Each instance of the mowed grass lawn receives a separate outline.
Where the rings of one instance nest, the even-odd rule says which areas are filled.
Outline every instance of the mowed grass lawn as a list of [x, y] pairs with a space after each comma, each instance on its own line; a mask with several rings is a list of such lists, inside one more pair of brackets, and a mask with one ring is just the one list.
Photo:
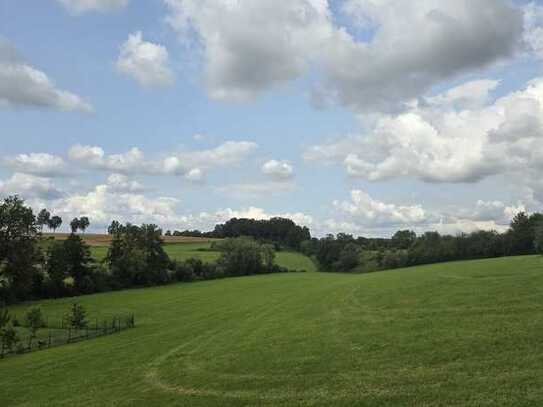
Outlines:
[[[211, 244], [207, 242], [202, 243], [177, 243], [165, 244], [164, 248], [171, 259], [180, 261], [192, 258], [196, 258], [206, 262], [212, 262], [217, 260], [221, 252], [209, 250]], [[281, 251], [276, 253], [276, 263], [284, 267], [291, 269], [311, 271], [315, 271], [315, 265], [310, 259], [296, 252]], [[93, 257], [99, 261], [105, 258], [108, 250], [108, 246], [95, 246], [90, 248]]]
[[[0, 360], [0, 406], [463, 406], [543, 406], [543, 258], [534, 256], [452, 263], [361, 275], [317, 273], [297, 273], [237, 278], [94, 295], [78, 298], [92, 316], [112, 312], [134, 312], [137, 327], [111, 336]], [[43, 301], [44, 311], [51, 315], [60, 315], [72, 300]], [[18, 313], [30, 304], [15, 307]]]

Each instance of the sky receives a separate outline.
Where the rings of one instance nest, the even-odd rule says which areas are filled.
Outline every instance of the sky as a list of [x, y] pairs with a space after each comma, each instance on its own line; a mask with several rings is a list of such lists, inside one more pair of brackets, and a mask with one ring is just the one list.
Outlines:
[[543, 210], [543, 1], [483, 0], [197, 0], [0, 0], [0, 198], [18, 193], [35, 211], [45, 207], [68, 222], [75, 216], [89, 216], [93, 232], [103, 232], [111, 221], [158, 224], [165, 230], [210, 229], [232, 217], [268, 218], [282, 215], [310, 228], [315, 236], [343, 232], [366, 236], [389, 236], [398, 229], [433, 230], [451, 234], [482, 229], [504, 230], [516, 212]]

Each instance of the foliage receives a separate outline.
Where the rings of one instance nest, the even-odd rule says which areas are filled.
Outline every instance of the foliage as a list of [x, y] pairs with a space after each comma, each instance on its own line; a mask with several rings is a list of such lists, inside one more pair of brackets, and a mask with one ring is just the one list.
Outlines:
[[[300, 248], [306, 255], [315, 257], [323, 271], [344, 271], [348, 270], [361, 271], [360, 267], [348, 267], [355, 263], [355, 255], [349, 255], [355, 244], [362, 253], [374, 251], [378, 252], [376, 269], [387, 269], [457, 260], [498, 257], [504, 256], [533, 254], [538, 250], [543, 251], [543, 214], [536, 213], [529, 215], [522, 212], [514, 217], [507, 232], [501, 234], [495, 231], [477, 231], [467, 234], [461, 234], [454, 236], [440, 234], [434, 231], [425, 232], [418, 237], [413, 231], [405, 230], [398, 231], [389, 239], [368, 239], [359, 237], [355, 239], [350, 235], [341, 233], [336, 236], [329, 235], [321, 239], [313, 239], [302, 242]], [[363, 269], [367, 271], [372, 268], [364, 265]], [[340, 261], [343, 252], [345, 261]]]
[[39, 213], [37, 217], [37, 224], [39, 225], [40, 229], [41, 230], [42, 230], [44, 225], [46, 225], [50, 222], [51, 216], [50, 212], [46, 209], [42, 209]]
[[298, 250], [302, 241], [306, 240], [311, 238], [309, 228], [296, 225], [292, 220], [278, 217], [267, 220], [244, 219], [232, 218], [224, 224], [217, 225], [211, 235], [212, 237], [223, 238], [241, 237], [243, 236], [252, 237], [258, 241], [269, 242], [273, 242], [286, 247]]
[[2, 343], [2, 355], [4, 351], [11, 352], [17, 345], [19, 343], [20, 339], [17, 332], [14, 327], [13, 324], [9, 324], [0, 329], [0, 339]]
[[64, 242], [60, 241], [54, 241], [48, 246], [46, 254], [46, 270], [48, 277], [46, 285], [47, 296], [55, 298], [61, 297], [65, 294], [66, 288], [64, 282], [68, 275], [67, 255], [66, 255]]
[[359, 265], [360, 261], [360, 247], [354, 243], [348, 243], [342, 248], [335, 266], [339, 271], [347, 272], [355, 268]]
[[0, 329], [2, 329], [7, 326], [11, 319], [11, 317], [7, 308], [2, 304], [0, 304]]
[[218, 261], [218, 265], [224, 270], [225, 274], [233, 276], [242, 275], [249, 275], [262, 273], [264, 269], [261, 247], [257, 242], [252, 239], [243, 237], [224, 240], [223, 251]]
[[91, 255], [89, 247], [82, 238], [72, 233], [63, 243], [63, 253], [59, 254], [65, 258], [59, 261], [64, 264], [67, 276], [73, 277], [75, 289], [81, 293], [89, 293], [93, 291], [93, 287], [89, 287], [89, 279], [93, 269], [93, 259]]
[[392, 246], [397, 249], [406, 249], [410, 248], [412, 244], [416, 241], [416, 232], [409, 230], [400, 230], [393, 235], [391, 239]]
[[55, 232], [62, 224], [62, 218], [58, 216], [55, 215], [50, 218], [47, 224], [49, 228], [53, 230]]
[[41, 308], [39, 306], [33, 307], [26, 311], [24, 319], [26, 326], [30, 331], [29, 342], [29, 347], [31, 347], [32, 341], [36, 338], [38, 329], [42, 328], [45, 324], [45, 322]]
[[261, 249], [262, 256], [264, 267], [268, 270], [272, 270], [275, 263], [275, 259], [276, 255], [274, 246], [271, 244], [263, 244], [260, 249]]
[[107, 230], [109, 235], [114, 235], [121, 232], [123, 225], [119, 222], [115, 220], [113, 220]]
[[538, 254], [543, 254], [543, 225], [539, 224], [535, 230], [534, 247]]
[[171, 263], [169, 258], [162, 246], [161, 230], [155, 225], [145, 225], [139, 226], [128, 224], [125, 226], [120, 226], [116, 231], [107, 254], [106, 261], [113, 275], [117, 280], [121, 286], [126, 287], [134, 285], [148, 285], [161, 284], [168, 281], [168, 270]]
[[6, 280], [8, 287], [8, 292], [1, 290], [0, 294], [8, 298], [0, 298], [0, 301], [21, 300], [29, 298], [32, 294], [33, 281], [41, 258], [41, 253], [37, 244], [38, 240], [38, 225], [31, 209], [24, 205], [24, 201], [16, 196], [12, 196], [5, 199], [0, 206], [0, 280]]
[[74, 329], [83, 329], [87, 327], [88, 323], [86, 315], [86, 311], [82, 305], [78, 303], [72, 303], [67, 313], [65, 314], [64, 319], [68, 326]]
[[77, 233], [78, 230], [81, 230], [83, 232], [90, 226], [90, 222], [88, 217], [83, 216], [83, 217], [78, 218], [74, 218], [70, 223], [70, 227], [73, 234]]

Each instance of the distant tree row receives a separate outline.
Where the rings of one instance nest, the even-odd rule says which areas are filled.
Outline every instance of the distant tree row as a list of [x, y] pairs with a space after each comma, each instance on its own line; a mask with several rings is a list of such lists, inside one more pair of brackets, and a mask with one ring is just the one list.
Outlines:
[[216, 238], [251, 237], [260, 242], [274, 244], [276, 249], [285, 248], [299, 250], [301, 242], [311, 238], [310, 232], [308, 228], [299, 226], [293, 221], [289, 219], [279, 217], [275, 217], [268, 220], [259, 220], [243, 218], [232, 218], [225, 223], [216, 225], [213, 231], [209, 232], [202, 232], [198, 230], [170, 231], [166, 231], [165, 236], [199, 237]]
[[404, 230], [398, 231], [389, 239], [375, 239], [355, 238], [351, 235], [341, 233], [336, 236], [329, 235], [321, 239], [312, 239], [302, 242], [301, 251], [315, 259], [323, 271], [370, 271], [449, 261], [543, 253], [543, 215], [539, 213], [528, 215], [522, 211], [513, 218], [508, 229], [504, 234], [493, 231], [481, 231], [453, 236], [440, 234], [436, 232], [427, 232], [417, 237], [414, 231]]
[[240, 218], [233, 218], [223, 224], [216, 225], [211, 237], [222, 238], [248, 236], [262, 242], [266, 242], [275, 244], [279, 247], [284, 247], [299, 250], [302, 242], [311, 238], [310, 232], [308, 228], [297, 225], [294, 221], [284, 218], [277, 217], [267, 220], [260, 220]]
[[158, 226], [145, 224], [140, 226], [113, 221], [107, 230], [113, 237], [104, 262], [96, 263], [87, 244], [76, 232], [86, 230], [91, 223], [87, 217], [74, 218], [70, 223], [72, 233], [64, 240], [44, 239], [40, 230], [54, 218], [44, 209], [37, 216], [17, 196], [5, 198], [0, 205], [0, 302], [10, 303], [23, 300], [78, 295], [138, 286], [158, 285], [178, 281], [188, 281], [255, 274], [282, 272], [288, 271], [274, 264], [275, 250], [284, 247], [298, 249], [314, 259], [323, 271], [369, 271], [456, 260], [543, 253], [543, 215], [520, 213], [515, 216], [506, 232], [481, 231], [453, 236], [430, 232], [417, 236], [413, 231], [405, 230], [398, 231], [389, 239], [369, 239], [341, 233], [336, 236], [330, 235], [320, 239], [312, 238], [307, 228], [299, 226], [289, 219], [275, 218], [266, 221], [235, 218], [214, 228], [213, 236], [226, 238], [214, 243], [214, 248], [222, 253], [217, 263], [205, 263], [195, 259], [179, 262], [172, 261], [163, 249], [162, 231]]

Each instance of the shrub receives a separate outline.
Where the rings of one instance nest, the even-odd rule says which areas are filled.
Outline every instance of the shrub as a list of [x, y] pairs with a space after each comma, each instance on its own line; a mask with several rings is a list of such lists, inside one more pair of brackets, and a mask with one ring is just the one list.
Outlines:
[[36, 338], [38, 329], [43, 327], [45, 324], [43, 314], [40, 307], [33, 307], [28, 310], [25, 315], [25, 322], [27, 326], [30, 331], [29, 342], [29, 347], [31, 347], [32, 341]]
[[14, 347], [18, 344], [20, 340], [16, 330], [11, 323], [0, 330], [0, 338], [2, 342], [2, 352], [6, 350], [9, 352], [13, 351]]
[[259, 244], [250, 238], [232, 238], [226, 240], [223, 247], [225, 248], [218, 261], [218, 265], [223, 269], [226, 275], [234, 276], [249, 275], [261, 273], [265, 270], [263, 262], [261, 248]]
[[357, 267], [360, 263], [360, 247], [354, 243], [349, 243], [341, 250], [338, 261], [336, 262], [336, 266], [339, 271], [349, 271]]
[[86, 319], [86, 312], [82, 305], [77, 303], [73, 303], [68, 311], [65, 316], [64, 319], [68, 326], [75, 329], [82, 329], [87, 327], [88, 323]]

